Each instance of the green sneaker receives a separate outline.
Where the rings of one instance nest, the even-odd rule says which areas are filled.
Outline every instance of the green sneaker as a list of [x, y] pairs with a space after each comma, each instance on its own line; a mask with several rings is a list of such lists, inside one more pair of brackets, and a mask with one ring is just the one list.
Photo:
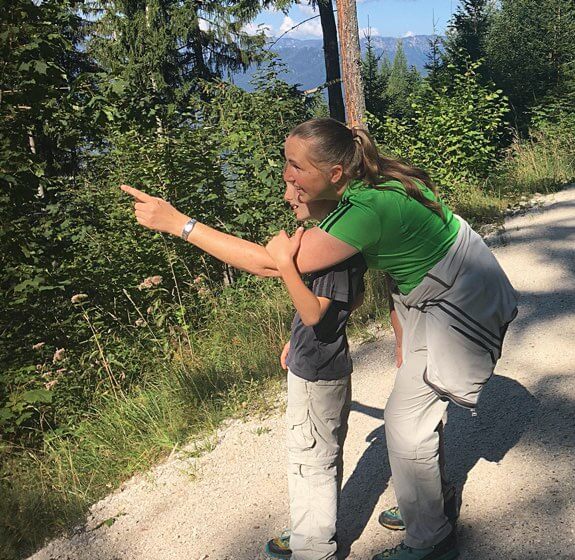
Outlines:
[[272, 539], [267, 543], [264, 549], [265, 554], [270, 558], [275, 559], [287, 559], [291, 558], [292, 550], [289, 548], [291, 532], [289, 529], [283, 531], [279, 536]]
[[[398, 505], [380, 513], [377, 521], [384, 527], [391, 530], [405, 530], [405, 526]], [[458, 516], [458, 510], [459, 510], [457, 501], [458, 497], [455, 488], [452, 487], [446, 494], [444, 504], [444, 512], [451, 524], [455, 526]]]
[[422, 549], [409, 547], [403, 543], [393, 548], [384, 550], [380, 553], [373, 556], [372, 560], [453, 560], [459, 556], [459, 552], [457, 546], [455, 531], [453, 531], [447, 536], [441, 542], [434, 546]]

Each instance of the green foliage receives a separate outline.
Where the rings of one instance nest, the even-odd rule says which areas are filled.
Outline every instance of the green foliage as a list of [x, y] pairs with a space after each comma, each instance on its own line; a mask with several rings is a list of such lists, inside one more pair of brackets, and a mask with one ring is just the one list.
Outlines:
[[416, 93], [420, 85], [421, 77], [415, 67], [408, 68], [407, 61], [401, 41], [398, 41], [396, 53], [390, 71], [385, 94], [388, 101], [388, 115], [395, 118], [403, 118], [409, 116], [412, 112], [411, 101], [411, 96]]
[[[527, 124], [529, 109], [542, 103], [544, 99], [555, 94], [563, 96], [568, 82], [572, 82], [572, 72], [575, 59], [575, 43], [573, 39], [575, 32], [575, 4], [570, 0], [502, 0], [500, 9], [496, 13], [487, 39], [486, 50], [493, 79], [509, 98], [514, 111], [517, 123], [524, 133]], [[570, 87], [571, 95], [575, 88]]]
[[408, 68], [406, 58], [401, 41], [397, 41], [397, 49], [392, 65], [385, 56], [377, 57], [371, 43], [371, 39], [368, 35], [366, 50], [361, 67], [367, 111], [380, 119], [390, 116], [397, 118], [404, 118], [412, 114], [411, 97], [417, 93], [421, 83], [421, 77], [415, 67]]
[[448, 26], [447, 38], [444, 44], [444, 52], [442, 58], [442, 68], [452, 65], [456, 73], [464, 72], [469, 62], [483, 62], [478, 68], [484, 78], [488, 78], [488, 71], [485, 65], [486, 51], [485, 45], [495, 12], [495, 5], [493, 0], [463, 0], [458, 7]]
[[273, 65], [263, 68], [254, 80], [255, 92], [250, 95], [239, 88], [223, 83], [204, 83], [204, 91], [211, 100], [217, 97], [218, 102], [205, 104], [205, 122], [210, 131], [212, 139], [220, 148], [222, 170], [225, 176], [224, 197], [220, 202], [227, 210], [221, 221], [227, 232], [256, 241], [261, 242], [281, 227], [286, 227], [291, 221], [286, 214], [283, 199], [284, 187], [282, 177], [284, 160], [283, 151], [283, 139], [295, 125], [312, 116], [314, 101], [310, 103], [293, 88], [277, 78], [277, 68]]
[[380, 63], [380, 57], [376, 56], [370, 35], [368, 34], [365, 54], [361, 62], [361, 71], [364, 88], [365, 102], [367, 111], [378, 116], [382, 116], [386, 114], [388, 106], [388, 100], [386, 96], [386, 92], [389, 78], [389, 69], [387, 59], [383, 56], [383, 64]]
[[478, 63], [472, 63], [464, 74], [456, 75], [451, 86], [443, 86], [433, 89], [427, 82], [412, 103], [413, 117], [405, 119], [387, 117], [384, 121], [373, 120], [372, 125], [373, 134], [385, 150], [429, 171], [435, 181], [448, 193], [463, 183], [486, 177], [495, 164], [498, 149], [498, 142], [502, 129], [504, 116], [507, 110], [505, 101], [499, 90], [481, 84], [477, 73]]

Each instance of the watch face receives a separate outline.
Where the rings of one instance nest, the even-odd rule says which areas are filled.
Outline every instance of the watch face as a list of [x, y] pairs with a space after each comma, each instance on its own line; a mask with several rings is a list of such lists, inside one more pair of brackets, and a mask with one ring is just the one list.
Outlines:
[[187, 239], [187, 238], [189, 234], [192, 230], [196, 222], [197, 221], [193, 219], [191, 220], [190, 220], [185, 224], [181, 235], [183, 239]]

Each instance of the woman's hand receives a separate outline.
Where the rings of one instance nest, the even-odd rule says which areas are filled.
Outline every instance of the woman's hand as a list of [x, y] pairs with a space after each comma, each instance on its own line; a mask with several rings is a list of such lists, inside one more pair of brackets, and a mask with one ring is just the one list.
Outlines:
[[290, 345], [290, 341], [288, 341], [284, 346], [284, 347], [281, 353], [280, 358], [281, 367], [285, 370], [289, 369], [288, 368], [286, 361], [288, 353], [289, 353]]
[[294, 263], [294, 259], [299, 249], [304, 231], [304, 227], [299, 227], [291, 238], [287, 234], [283, 229], [267, 243], [266, 249], [278, 267], [278, 268], [288, 266]]
[[397, 368], [401, 367], [403, 361], [402, 354], [402, 345], [403, 329], [398, 315], [396, 310], [392, 308], [390, 312], [390, 318], [393, 329], [395, 336], [396, 343], [395, 344], [395, 352], [396, 366]]
[[121, 185], [120, 188], [135, 199], [134, 209], [136, 218], [139, 224], [147, 228], [158, 231], [169, 233], [178, 236], [180, 235], [184, 226], [189, 218], [180, 212], [169, 203], [161, 198], [153, 197], [128, 185]]
[[396, 366], [399, 370], [402, 364], [402, 345], [400, 340], [396, 340], [395, 349], [395, 354]]

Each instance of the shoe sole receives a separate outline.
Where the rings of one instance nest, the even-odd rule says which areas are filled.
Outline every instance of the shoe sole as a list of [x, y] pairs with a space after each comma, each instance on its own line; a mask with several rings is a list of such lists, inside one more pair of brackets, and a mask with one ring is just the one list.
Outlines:
[[383, 527], [389, 530], [396, 531], [403, 531], [405, 530], [405, 526], [395, 526], [386, 524], [380, 521], [379, 520], [379, 524]]

